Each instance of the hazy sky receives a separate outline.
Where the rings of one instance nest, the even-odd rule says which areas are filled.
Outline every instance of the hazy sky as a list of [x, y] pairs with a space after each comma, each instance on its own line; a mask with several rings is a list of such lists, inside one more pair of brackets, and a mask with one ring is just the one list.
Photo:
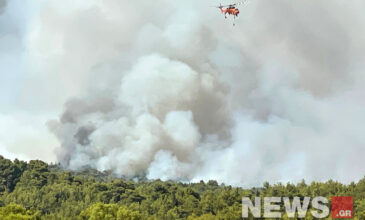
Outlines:
[[365, 4], [362, 0], [321, 0], [317, 1], [297, 0], [252, 0], [240, 7], [241, 13], [234, 28], [232, 18], [226, 19], [213, 6], [220, 1], [169, 0], [141, 1], [102, 0], [72, 1], [0, 0], [0, 154], [10, 158], [39, 159], [52, 162], [59, 161], [67, 168], [76, 169], [89, 166], [102, 170], [108, 169], [121, 176], [145, 176], [152, 178], [195, 181], [212, 179], [236, 185], [257, 185], [267, 180], [272, 181], [325, 180], [332, 178], [346, 182], [359, 179], [365, 174], [365, 117], [363, 113], [365, 105], [365, 18], [364, 14]]

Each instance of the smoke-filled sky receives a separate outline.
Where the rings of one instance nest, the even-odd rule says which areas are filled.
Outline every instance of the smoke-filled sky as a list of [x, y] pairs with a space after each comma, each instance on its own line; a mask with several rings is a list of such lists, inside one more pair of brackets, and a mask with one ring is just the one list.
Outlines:
[[258, 186], [264, 181], [298, 181], [302, 179], [320, 181], [333, 179], [345, 182], [355, 181], [365, 176], [365, 61], [365, 2], [361, 0], [251, 0], [240, 8], [241, 12], [234, 28], [232, 18], [225, 19], [216, 8], [210, 7], [220, 1], [173, 0], [138, 1], [116, 0], [46, 0], [14, 0], [8, 1], [0, 0], [0, 154], [10, 158], [37, 159], [61, 163], [68, 169], [92, 167], [101, 171], [110, 170], [118, 176], [183, 181], [194, 181], [214, 179], [229, 184], [244, 186]]

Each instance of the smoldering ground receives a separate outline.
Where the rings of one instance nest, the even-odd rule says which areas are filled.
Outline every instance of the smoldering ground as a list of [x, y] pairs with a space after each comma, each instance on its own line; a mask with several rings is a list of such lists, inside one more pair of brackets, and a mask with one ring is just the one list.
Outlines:
[[[88, 166], [103, 170], [111, 170], [117, 175], [130, 177], [143, 176], [153, 179], [194, 181], [214, 179], [233, 185], [257, 185], [265, 181], [325, 180], [331, 178], [346, 182], [360, 178], [364, 173], [365, 138], [362, 132], [365, 128], [364, 105], [364, 28], [363, 1], [306, 1], [302, 0], [252, 1], [241, 7], [240, 17], [235, 27], [211, 6], [215, 2], [186, 0], [170, 1], [94, 1], [67, 2], [49, 1], [41, 3], [38, 16], [27, 38], [29, 60], [41, 75], [41, 81], [47, 83], [46, 94], [60, 100], [69, 98], [59, 119], [48, 122], [49, 129], [59, 138], [57, 157], [66, 168], [77, 169]], [[34, 86], [40, 82], [35, 79], [28, 92], [34, 94]]]

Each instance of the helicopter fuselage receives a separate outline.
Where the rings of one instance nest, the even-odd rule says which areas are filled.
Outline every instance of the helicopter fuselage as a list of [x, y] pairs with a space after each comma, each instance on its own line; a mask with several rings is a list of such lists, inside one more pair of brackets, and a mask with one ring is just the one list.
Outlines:
[[239, 16], [237, 15], [241, 12], [238, 11], [240, 10], [234, 7], [230, 7], [226, 8], [221, 7], [220, 9], [222, 13], [226, 16], [227, 14], [230, 15]]

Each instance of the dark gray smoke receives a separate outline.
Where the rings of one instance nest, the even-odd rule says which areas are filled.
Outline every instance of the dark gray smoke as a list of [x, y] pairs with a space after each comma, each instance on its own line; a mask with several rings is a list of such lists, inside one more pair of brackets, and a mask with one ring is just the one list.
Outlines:
[[7, 3], [7, 0], [0, 0], [0, 13], [2, 13]]

